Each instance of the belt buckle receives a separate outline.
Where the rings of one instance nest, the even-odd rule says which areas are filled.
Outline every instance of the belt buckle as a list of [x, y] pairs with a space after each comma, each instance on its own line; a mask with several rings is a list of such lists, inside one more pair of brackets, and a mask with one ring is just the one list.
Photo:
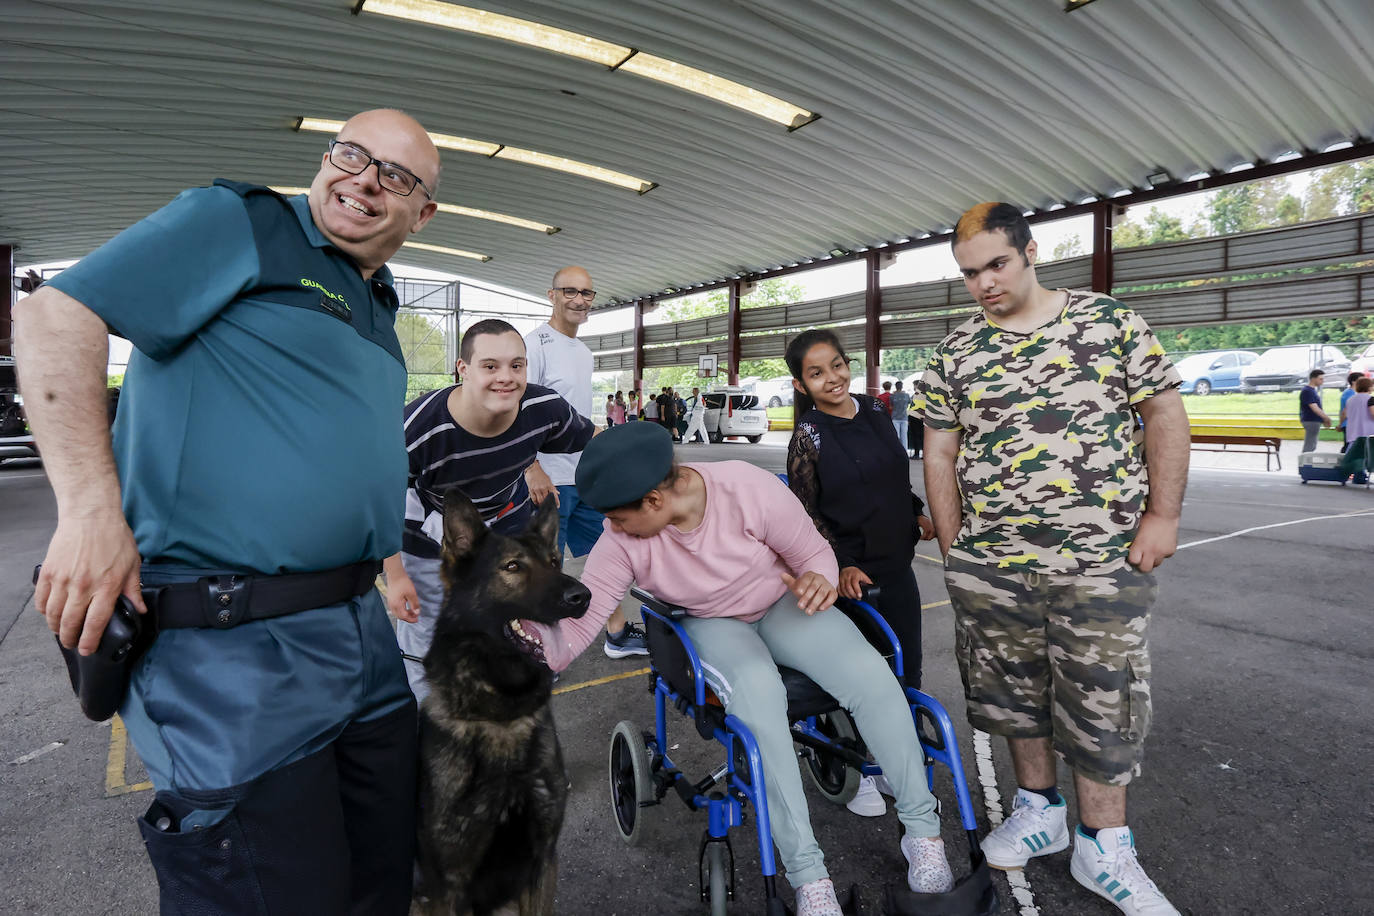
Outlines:
[[207, 626], [217, 629], [227, 629], [247, 621], [253, 577], [240, 575], [205, 576], [198, 581], [202, 588], [202, 608]]

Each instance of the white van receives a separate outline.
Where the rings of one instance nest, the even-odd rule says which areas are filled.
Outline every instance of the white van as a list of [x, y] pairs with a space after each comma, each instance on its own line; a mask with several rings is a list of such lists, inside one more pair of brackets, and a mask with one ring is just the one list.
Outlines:
[[752, 443], [758, 443], [768, 428], [767, 412], [760, 404], [758, 396], [738, 387], [720, 387], [712, 390], [702, 395], [706, 408], [704, 421], [709, 441], [715, 444], [730, 436], [742, 436]]

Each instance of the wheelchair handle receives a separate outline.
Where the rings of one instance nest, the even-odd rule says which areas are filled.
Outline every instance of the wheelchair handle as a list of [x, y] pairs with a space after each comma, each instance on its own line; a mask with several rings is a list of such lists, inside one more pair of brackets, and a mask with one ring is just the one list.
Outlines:
[[688, 609], [659, 600], [648, 591], [638, 586], [631, 586], [630, 594], [648, 608], [671, 620], [680, 620], [688, 616]]

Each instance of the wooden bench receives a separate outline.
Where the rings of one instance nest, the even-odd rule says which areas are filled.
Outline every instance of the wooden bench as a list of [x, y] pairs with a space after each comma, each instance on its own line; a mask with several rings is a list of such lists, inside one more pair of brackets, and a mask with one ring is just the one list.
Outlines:
[[1250, 451], [1262, 450], [1266, 458], [1266, 470], [1270, 469], [1271, 458], [1278, 465], [1277, 469], [1282, 470], [1281, 459], [1279, 455], [1280, 438], [1273, 436], [1247, 435], [1228, 433], [1193, 433], [1191, 436], [1192, 450], [1226, 452], [1231, 445]]

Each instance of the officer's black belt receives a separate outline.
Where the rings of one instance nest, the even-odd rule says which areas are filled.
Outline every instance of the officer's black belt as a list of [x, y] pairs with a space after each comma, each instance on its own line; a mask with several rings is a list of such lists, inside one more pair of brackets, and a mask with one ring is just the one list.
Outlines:
[[379, 561], [364, 561], [325, 571], [264, 576], [249, 574], [206, 576], [195, 581], [143, 587], [142, 593], [157, 629], [192, 628], [226, 629], [251, 621], [273, 618], [344, 602], [365, 594], [372, 589], [382, 566]]

